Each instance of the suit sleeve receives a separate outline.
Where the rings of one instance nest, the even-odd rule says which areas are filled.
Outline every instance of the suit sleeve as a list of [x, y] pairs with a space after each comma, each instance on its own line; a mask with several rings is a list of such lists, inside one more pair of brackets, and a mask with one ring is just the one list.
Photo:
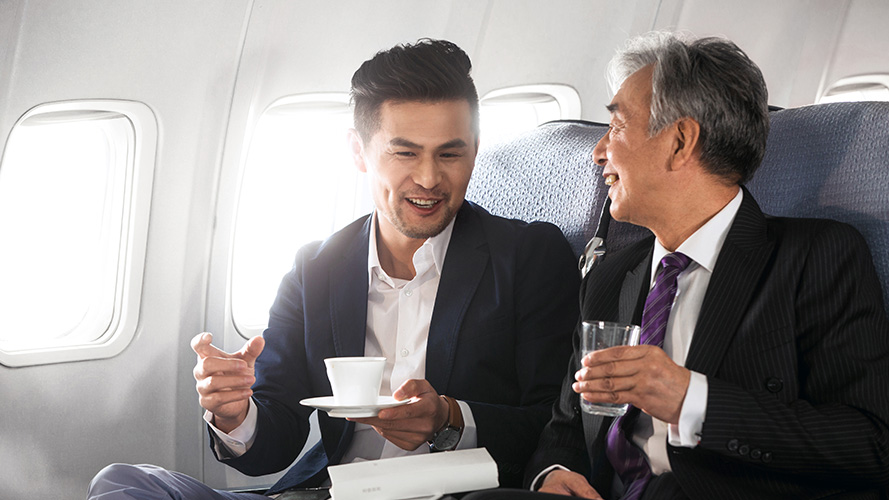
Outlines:
[[526, 470], [524, 486], [529, 488], [532, 480], [540, 474], [544, 469], [557, 464], [589, 477], [590, 461], [585, 440], [578, 394], [573, 391], [574, 374], [579, 367], [576, 345], [578, 337], [575, 333], [574, 338], [575, 350], [569, 360], [558, 400], [552, 407], [551, 418], [542, 432], [538, 446]]
[[299, 404], [300, 400], [309, 396], [307, 389], [310, 385], [306, 359], [304, 337], [305, 331], [303, 289], [303, 270], [306, 258], [311, 253], [310, 246], [303, 248], [297, 256], [295, 266], [283, 279], [270, 312], [269, 325], [263, 334], [266, 344], [255, 365], [256, 380], [253, 399], [257, 408], [256, 440], [244, 455], [229, 459], [217, 458], [245, 474], [252, 475], [262, 475], [281, 471], [292, 463], [304, 446], [309, 433], [309, 416], [312, 410]]
[[785, 297], [775, 296], [774, 301], [792, 300], [793, 324], [786, 327], [786, 335], [782, 334], [781, 325], [774, 325], [776, 340], [785, 336], [787, 340], [763, 346], [747, 360], [751, 372], [760, 364], [793, 370], [796, 379], [776, 374], [752, 381], [745, 387], [717, 377], [709, 377], [709, 400], [700, 446], [733, 462], [833, 487], [864, 488], [885, 486], [889, 481], [889, 330], [881, 291], [866, 243], [856, 231], [845, 225], [829, 223], [810, 236], [810, 244], [797, 281]]
[[515, 375], [520, 391], [518, 405], [504, 405], [469, 402], [477, 425], [479, 447], [486, 447], [500, 467], [501, 486], [520, 486], [525, 466], [536, 446], [541, 430], [550, 417], [552, 405], [558, 394], [565, 361], [569, 356], [572, 331], [579, 315], [578, 298], [579, 274], [573, 252], [559, 229], [551, 224], [534, 223], [528, 226], [517, 243], [514, 275], [513, 299], [515, 315], [513, 319], [515, 343], [514, 357]]

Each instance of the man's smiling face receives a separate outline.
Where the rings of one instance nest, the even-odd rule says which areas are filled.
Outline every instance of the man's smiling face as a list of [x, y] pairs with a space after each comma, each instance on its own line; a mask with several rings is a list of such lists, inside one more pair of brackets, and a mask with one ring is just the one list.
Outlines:
[[380, 230], [383, 236], [397, 237], [393, 229], [407, 238], [424, 239], [437, 235], [451, 222], [462, 204], [474, 165], [477, 149], [477, 141], [472, 129], [472, 116], [469, 103], [464, 100], [437, 102], [384, 102], [380, 109], [380, 127], [369, 141], [364, 143], [358, 168], [369, 175], [370, 187], [379, 218]]
[[672, 144], [672, 139], [665, 129], [653, 137], [649, 137], [649, 123], [652, 89], [651, 85], [652, 67], [648, 66], [639, 70], [627, 78], [607, 107], [611, 114], [610, 126], [608, 131], [595, 147], [593, 157], [597, 164], [604, 165], [603, 174], [610, 186], [608, 194], [611, 199], [611, 214], [615, 219], [649, 227], [653, 219], [657, 217], [661, 200], [670, 195], [669, 183], [664, 176], [668, 173]]

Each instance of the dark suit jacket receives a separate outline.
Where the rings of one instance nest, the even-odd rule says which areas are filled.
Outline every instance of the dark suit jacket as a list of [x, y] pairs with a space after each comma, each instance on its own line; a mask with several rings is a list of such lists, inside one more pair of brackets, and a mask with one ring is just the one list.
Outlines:
[[[685, 366], [708, 376], [709, 396], [701, 442], [696, 448], [668, 448], [672, 472], [654, 479], [644, 498], [742, 499], [877, 498], [889, 482], [889, 326], [872, 261], [864, 239], [850, 226], [828, 220], [771, 218], [763, 215], [750, 193], [745, 190], [743, 202], [720, 252], [703, 304]], [[549, 465], [557, 463], [586, 475], [596, 489], [608, 499], [614, 473], [604, 454], [604, 436], [612, 419], [588, 415], [578, 410], [578, 395], [569, 387], [579, 362], [576, 347], [561, 394], [526, 477], [528, 481]], [[639, 323], [650, 280], [652, 237], [606, 258], [581, 284], [582, 319]]]
[[[499, 466], [501, 485], [519, 485], [525, 467], [558, 394], [564, 361], [570, 354], [572, 329], [577, 318], [579, 277], [573, 252], [557, 227], [547, 223], [526, 223], [493, 216], [478, 206], [465, 201], [459, 210], [443, 266], [428, 337], [426, 378], [437, 391], [468, 403], [476, 420], [478, 446], [487, 448]], [[322, 243], [310, 244], [299, 251], [293, 270], [285, 276], [270, 314], [269, 326], [263, 335], [267, 345], [257, 360], [254, 399], [258, 407], [257, 438], [246, 454], [225, 462], [250, 476], [278, 472], [291, 464], [306, 443], [312, 409], [299, 404], [303, 398], [332, 395], [323, 359], [336, 356], [360, 356], [364, 354], [368, 285], [367, 258], [371, 217], [357, 220]], [[322, 440], [272, 488], [272, 492], [295, 486], [314, 486], [326, 479], [326, 465], [339, 463], [351, 441], [354, 423], [318, 412]]]

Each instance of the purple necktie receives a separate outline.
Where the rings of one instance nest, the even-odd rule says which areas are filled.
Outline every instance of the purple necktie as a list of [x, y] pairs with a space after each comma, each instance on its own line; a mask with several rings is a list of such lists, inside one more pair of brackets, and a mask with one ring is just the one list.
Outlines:
[[[640, 498], [651, 475], [651, 470], [642, 450], [630, 442], [630, 433], [640, 411], [631, 405], [626, 414], [615, 419], [608, 431], [606, 441], [606, 455], [625, 486], [624, 500], [634, 500]], [[640, 343], [663, 347], [667, 323], [677, 289], [677, 277], [692, 260], [683, 254], [677, 252], [668, 254], [661, 259], [662, 269], [646, 299], [642, 319]]]

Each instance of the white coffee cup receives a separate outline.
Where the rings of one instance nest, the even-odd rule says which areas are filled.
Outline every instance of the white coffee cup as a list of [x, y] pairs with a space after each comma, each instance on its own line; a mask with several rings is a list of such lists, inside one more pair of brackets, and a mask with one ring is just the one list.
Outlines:
[[359, 406], [367, 406], [376, 404], [379, 397], [382, 378], [386, 362], [386, 357], [338, 357], [325, 359], [327, 373], [333, 393], [334, 403], [338, 405]]

